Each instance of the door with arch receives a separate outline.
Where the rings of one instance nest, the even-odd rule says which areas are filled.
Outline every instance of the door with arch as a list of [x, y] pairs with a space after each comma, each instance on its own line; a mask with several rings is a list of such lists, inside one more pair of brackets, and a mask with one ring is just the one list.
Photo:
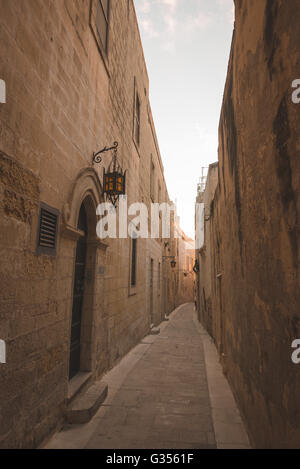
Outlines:
[[87, 216], [84, 204], [83, 202], [80, 209], [78, 221], [78, 230], [82, 231], [83, 235], [78, 239], [76, 247], [74, 280], [72, 312], [71, 331], [70, 356], [69, 367], [69, 379], [72, 379], [80, 370], [81, 346], [81, 336], [82, 322], [83, 306], [85, 290], [85, 278], [87, 254], [87, 238], [88, 234], [87, 223]]
[[150, 264], [150, 315], [151, 325], [154, 324], [154, 304], [153, 306], [154, 300], [154, 296], [153, 298], [154, 293], [153, 289], [154, 283], [154, 261], [151, 257]]

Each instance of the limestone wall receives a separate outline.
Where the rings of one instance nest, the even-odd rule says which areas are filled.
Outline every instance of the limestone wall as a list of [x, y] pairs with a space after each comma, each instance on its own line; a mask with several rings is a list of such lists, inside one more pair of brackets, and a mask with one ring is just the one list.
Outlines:
[[224, 367], [246, 420], [253, 444], [258, 447], [299, 447], [300, 435], [299, 415], [300, 409], [298, 394], [300, 386], [300, 368], [293, 364], [291, 344], [300, 335], [299, 230], [300, 196], [299, 106], [292, 102], [292, 82], [299, 76], [300, 4], [294, 1], [236, 0], [236, 21], [219, 130], [219, 183], [213, 205], [211, 240], [211, 263], [213, 334], [219, 349]]

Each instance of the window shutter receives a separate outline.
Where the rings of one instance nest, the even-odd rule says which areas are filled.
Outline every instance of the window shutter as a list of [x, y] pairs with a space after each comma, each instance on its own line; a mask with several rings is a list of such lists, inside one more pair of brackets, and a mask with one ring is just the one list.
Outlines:
[[38, 241], [38, 245], [37, 250], [39, 254], [54, 255], [56, 254], [57, 235], [58, 229], [58, 224], [59, 212], [55, 209], [50, 208], [44, 204], [41, 204], [40, 211], [39, 226]]

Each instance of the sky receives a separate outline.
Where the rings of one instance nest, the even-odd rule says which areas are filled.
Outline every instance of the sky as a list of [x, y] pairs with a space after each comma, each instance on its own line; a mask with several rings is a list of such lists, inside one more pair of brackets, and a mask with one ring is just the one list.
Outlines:
[[141, 34], [150, 83], [150, 101], [161, 154], [165, 171], [165, 176], [170, 198], [176, 202], [182, 230], [194, 239], [194, 209], [198, 183], [201, 175], [201, 169], [218, 160], [217, 150], [218, 146], [218, 128], [232, 37], [234, 18], [233, 0], [134, 0]]

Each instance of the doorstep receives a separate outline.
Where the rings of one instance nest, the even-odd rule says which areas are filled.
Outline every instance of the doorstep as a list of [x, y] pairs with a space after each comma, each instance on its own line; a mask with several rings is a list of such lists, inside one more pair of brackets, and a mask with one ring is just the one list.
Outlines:
[[79, 372], [76, 376], [69, 381], [67, 399], [67, 404], [70, 405], [74, 400], [84, 389], [90, 382], [92, 378], [92, 373], [90, 372]]
[[90, 387], [82, 394], [77, 397], [68, 407], [66, 411], [66, 419], [69, 424], [84, 424], [89, 422], [97, 412], [105, 400], [107, 396], [108, 392], [108, 387], [106, 383], [99, 381], [94, 384]]

